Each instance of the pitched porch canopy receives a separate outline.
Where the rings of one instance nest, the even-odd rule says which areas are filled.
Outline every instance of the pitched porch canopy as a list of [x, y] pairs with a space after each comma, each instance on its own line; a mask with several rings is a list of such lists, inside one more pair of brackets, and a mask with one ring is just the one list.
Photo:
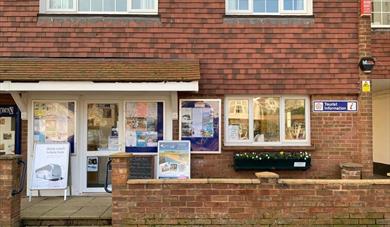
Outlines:
[[79, 91], [198, 91], [198, 82], [200, 78], [199, 60], [166, 59], [134, 59], [104, 58], [0, 58], [0, 91]]

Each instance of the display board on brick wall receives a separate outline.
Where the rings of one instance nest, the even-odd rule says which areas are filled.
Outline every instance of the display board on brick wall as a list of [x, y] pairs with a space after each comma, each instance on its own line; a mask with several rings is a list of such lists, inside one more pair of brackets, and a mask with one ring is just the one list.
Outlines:
[[209, 153], [221, 153], [221, 99], [180, 99], [179, 140], [189, 140], [191, 143], [191, 153], [200, 153], [204, 154]]

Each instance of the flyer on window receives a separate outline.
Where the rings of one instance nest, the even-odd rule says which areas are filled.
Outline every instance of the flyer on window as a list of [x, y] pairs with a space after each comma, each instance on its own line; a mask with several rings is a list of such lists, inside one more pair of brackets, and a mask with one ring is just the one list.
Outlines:
[[163, 134], [163, 106], [161, 102], [127, 102], [125, 106], [125, 118], [126, 126], [125, 134], [126, 152], [157, 152], [157, 144], [158, 140], [162, 140]]
[[167, 178], [170, 179], [189, 179], [191, 174], [190, 173], [190, 162], [191, 164], [190, 158], [191, 154], [190, 153], [190, 141], [158, 141], [158, 164], [157, 169], [158, 167], [157, 175], [159, 179]]
[[184, 140], [189, 140], [191, 143], [191, 153], [221, 153], [221, 148], [220, 127], [221, 121], [221, 103], [220, 99], [180, 99], [180, 108], [179, 129], [180, 127], [179, 139]]

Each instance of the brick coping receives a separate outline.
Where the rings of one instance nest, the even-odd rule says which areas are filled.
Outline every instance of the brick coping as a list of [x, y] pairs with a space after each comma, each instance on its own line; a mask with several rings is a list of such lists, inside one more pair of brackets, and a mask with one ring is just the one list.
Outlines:
[[[133, 185], [138, 184], [148, 184], [146, 185], [155, 184], [260, 184], [260, 179], [230, 179], [206, 178], [204, 179], [144, 179], [128, 180], [127, 184]], [[325, 184], [348, 185], [390, 185], [390, 179], [279, 179], [278, 182], [280, 184], [295, 185], [312, 185]]]

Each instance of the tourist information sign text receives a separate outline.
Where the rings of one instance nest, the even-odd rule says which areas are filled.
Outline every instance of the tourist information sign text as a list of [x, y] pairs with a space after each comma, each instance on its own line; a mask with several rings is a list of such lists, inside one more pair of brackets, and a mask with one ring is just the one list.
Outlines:
[[358, 101], [354, 100], [316, 100], [314, 101], [313, 102], [313, 112], [357, 112], [358, 110]]

